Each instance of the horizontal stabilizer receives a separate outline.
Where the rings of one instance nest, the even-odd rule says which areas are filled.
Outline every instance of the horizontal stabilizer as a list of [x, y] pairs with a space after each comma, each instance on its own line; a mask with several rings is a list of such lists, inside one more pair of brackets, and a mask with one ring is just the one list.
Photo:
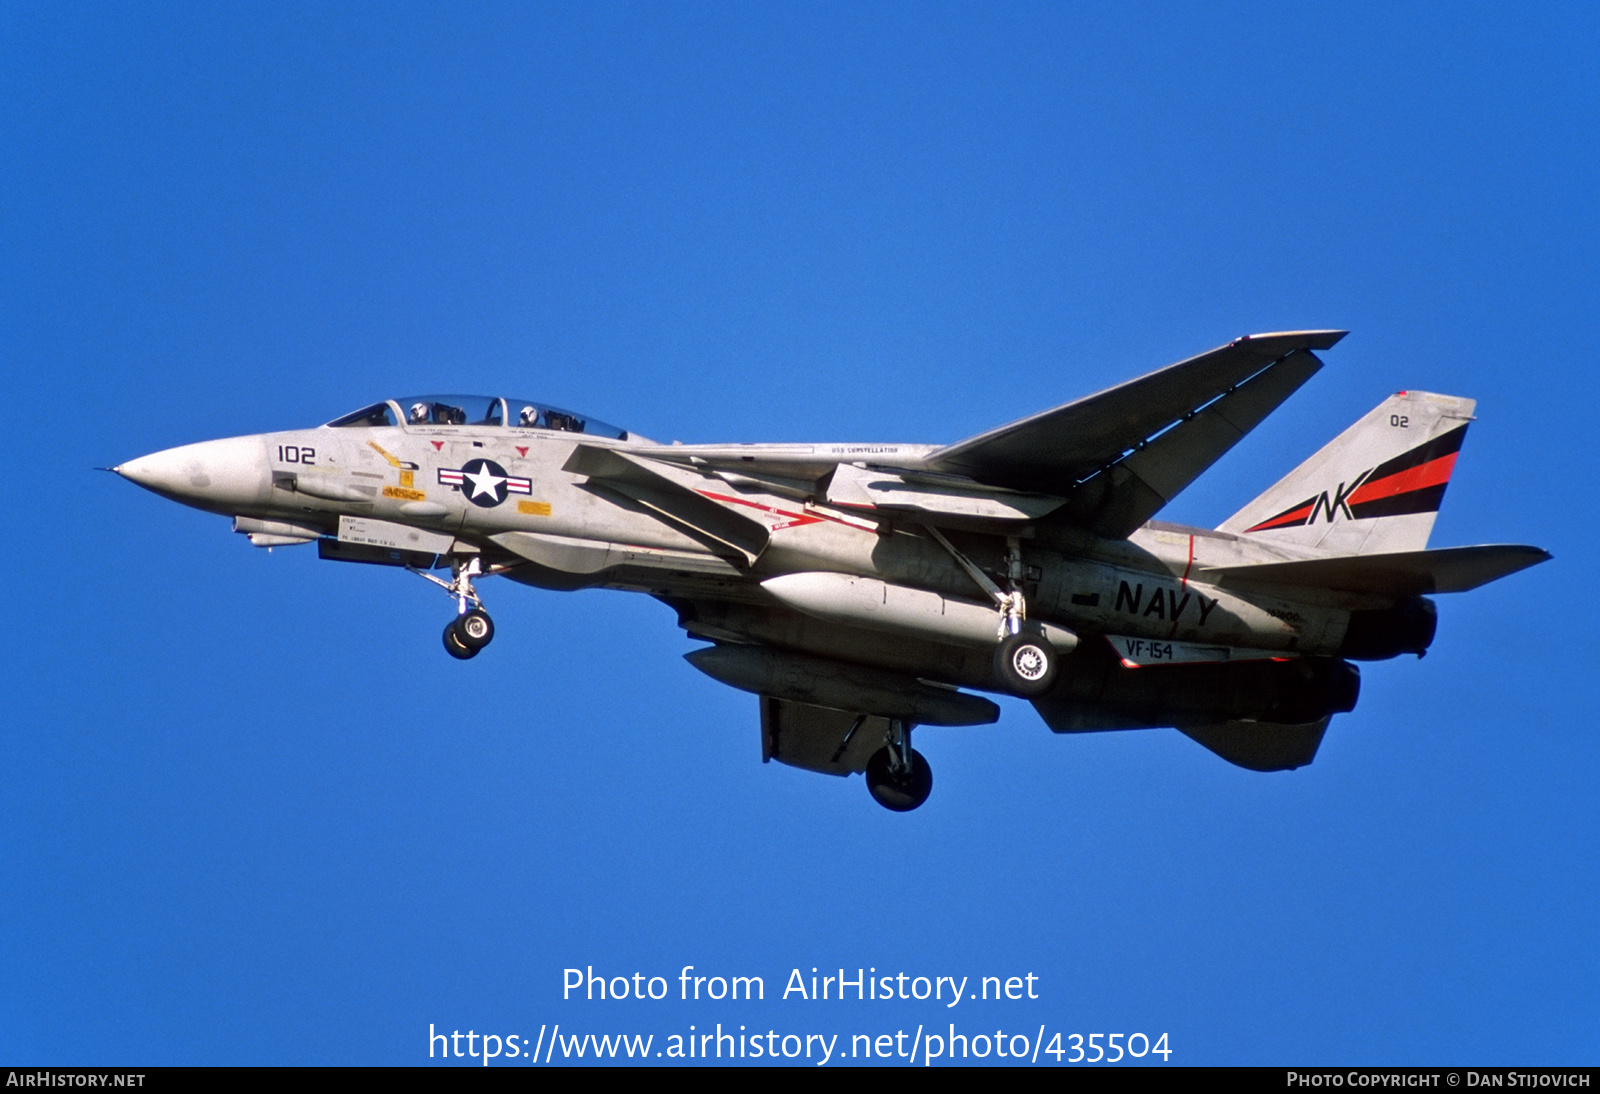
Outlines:
[[1203, 724], [1175, 724], [1172, 718], [1132, 715], [1097, 704], [1045, 703], [1035, 700], [1035, 706], [1053, 731], [1061, 734], [1173, 727], [1222, 758], [1245, 769], [1263, 772], [1288, 770], [1308, 765], [1316, 755], [1332, 716], [1302, 725], [1236, 720]]
[[1288, 725], [1263, 722], [1232, 721], [1205, 725], [1178, 725], [1179, 730], [1212, 752], [1233, 764], [1250, 770], [1268, 772], [1294, 769], [1310, 764], [1315, 757], [1330, 720], [1326, 717], [1316, 722], [1302, 725]]
[[1550, 553], [1537, 547], [1518, 545], [1484, 545], [1382, 554], [1354, 555], [1318, 559], [1201, 569], [1199, 579], [1224, 584], [1243, 582], [1326, 588], [1346, 592], [1401, 596], [1467, 591], [1550, 559]]
[[1245, 336], [1217, 349], [1075, 401], [983, 433], [928, 454], [922, 465], [927, 469], [968, 476], [982, 483], [1057, 495], [1243, 382], [1273, 363], [1295, 352], [1329, 348], [1344, 336], [1344, 331], [1306, 331]]

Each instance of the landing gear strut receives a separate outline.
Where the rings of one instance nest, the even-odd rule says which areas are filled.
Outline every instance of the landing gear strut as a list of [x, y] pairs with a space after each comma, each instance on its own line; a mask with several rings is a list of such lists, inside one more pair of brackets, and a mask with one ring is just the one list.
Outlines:
[[1026, 602], [1023, 590], [1024, 569], [1019, 538], [1007, 537], [1007, 583], [1010, 591], [1004, 591], [985, 573], [956, 549], [939, 531], [930, 525], [927, 530], [989, 595], [1000, 613], [997, 635], [999, 642], [994, 655], [994, 670], [1004, 689], [1011, 694], [1029, 698], [1044, 694], [1054, 684], [1058, 657], [1053, 645], [1036, 628], [1026, 630]]
[[494, 638], [494, 625], [473, 585], [473, 578], [482, 574], [479, 557], [473, 556], [464, 562], [456, 558], [451, 559], [452, 580], [447, 583], [420, 570], [414, 572], [442, 587], [457, 600], [458, 615], [444, 628], [443, 641], [445, 649], [452, 656], [464, 660], [472, 658]]
[[899, 720], [891, 720], [888, 744], [869, 758], [865, 771], [869, 792], [879, 804], [892, 811], [907, 812], [916, 809], [925, 802], [931, 793], [932, 783], [931, 768], [923, 756], [910, 747], [910, 725]]

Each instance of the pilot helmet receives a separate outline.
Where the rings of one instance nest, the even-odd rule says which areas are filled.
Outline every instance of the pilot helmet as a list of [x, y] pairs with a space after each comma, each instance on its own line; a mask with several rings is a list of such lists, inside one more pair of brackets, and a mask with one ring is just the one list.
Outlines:
[[409, 420], [414, 423], [427, 422], [429, 415], [429, 407], [427, 403], [421, 402], [417, 402], [411, 406], [409, 413]]
[[538, 412], [537, 408], [533, 406], [524, 406], [521, 410], [519, 416], [519, 424], [525, 426], [534, 426], [537, 424]]

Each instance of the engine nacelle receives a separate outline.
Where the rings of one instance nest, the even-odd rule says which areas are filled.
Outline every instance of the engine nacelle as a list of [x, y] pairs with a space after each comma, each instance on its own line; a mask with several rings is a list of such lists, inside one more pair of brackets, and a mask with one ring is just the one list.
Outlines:
[[1240, 720], [1302, 725], [1354, 709], [1360, 691], [1360, 671], [1353, 665], [1335, 658], [1314, 657], [1229, 663], [1126, 668], [1111, 658], [1083, 650], [1062, 662], [1062, 677], [1040, 712], [1058, 733], [1083, 729], [1126, 728]]
[[1401, 600], [1391, 608], [1352, 611], [1346, 634], [1339, 650], [1339, 656], [1356, 660], [1385, 660], [1407, 653], [1422, 654], [1434, 641], [1437, 625], [1437, 608], [1432, 600], [1419, 596]]

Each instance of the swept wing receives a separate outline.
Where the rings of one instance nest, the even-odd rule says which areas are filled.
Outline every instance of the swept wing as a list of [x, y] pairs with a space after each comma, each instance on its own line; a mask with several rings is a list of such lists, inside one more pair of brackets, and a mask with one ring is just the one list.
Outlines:
[[930, 453], [922, 462], [926, 469], [964, 476], [988, 485], [1071, 498], [1070, 516], [1079, 524], [1102, 535], [1120, 539], [1139, 526], [1220, 457], [1322, 366], [1311, 350], [1331, 347], [1345, 335], [1344, 331], [1307, 331], [1253, 335], [1098, 393], [997, 428]]

